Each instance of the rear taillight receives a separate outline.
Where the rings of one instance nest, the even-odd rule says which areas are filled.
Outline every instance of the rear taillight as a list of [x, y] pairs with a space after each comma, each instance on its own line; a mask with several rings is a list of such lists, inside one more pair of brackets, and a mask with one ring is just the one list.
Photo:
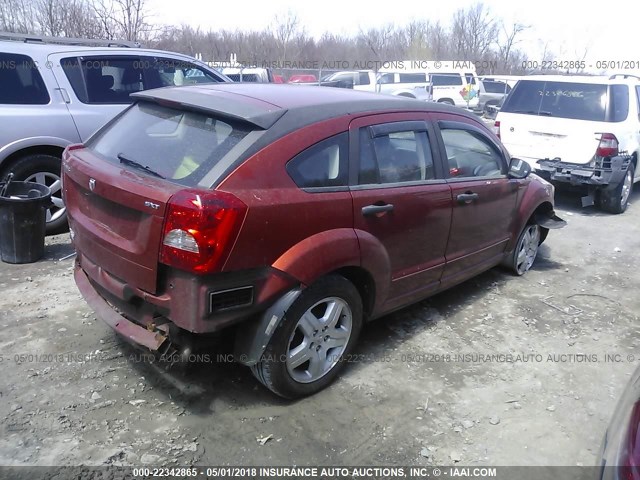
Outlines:
[[163, 237], [159, 258], [160, 262], [173, 267], [199, 274], [206, 274], [221, 268], [236, 238], [247, 211], [246, 205], [234, 196], [224, 192], [202, 192], [191, 190], [182, 190], [173, 195], [169, 200], [163, 230]]
[[495, 121], [493, 128], [493, 130], [495, 134], [499, 139], [500, 137], [500, 121]]
[[602, 133], [600, 139], [599, 144], [596, 151], [596, 156], [605, 157], [610, 157], [618, 155], [619, 151], [619, 145], [617, 139], [614, 134], [608, 133]]
[[637, 400], [632, 409], [628, 423], [626, 436], [621, 446], [620, 456], [618, 465], [619, 471], [619, 478], [623, 480], [640, 480], [640, 404]]

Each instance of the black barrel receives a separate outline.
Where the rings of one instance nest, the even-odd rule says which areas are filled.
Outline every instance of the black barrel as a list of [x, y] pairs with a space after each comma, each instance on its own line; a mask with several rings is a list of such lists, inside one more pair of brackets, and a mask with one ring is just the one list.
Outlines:
[[[0, 196], [0, 256], [2, 261], [8, 263], [33, 263], [42, 257], [44, 253], [44, 247], [46, 220], [46, 212], [51, 202], [51, 189], [45, 185], [32, 182], [13, 181], [7, 186], [4, 196]], [[0, 192], [4, 191], [4, 183], [0, 183]]]

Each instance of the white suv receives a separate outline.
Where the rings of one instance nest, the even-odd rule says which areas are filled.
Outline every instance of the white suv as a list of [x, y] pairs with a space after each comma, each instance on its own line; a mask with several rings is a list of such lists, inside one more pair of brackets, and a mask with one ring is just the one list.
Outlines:
[[588, 194], [582, 198], [583, 207], [595, 204], [606, 211], [617, 214], [625, 211], [634, 182], [640, 181], [640, 175], [637, 171], [637, 162], [640, 151], [640, 79], [629, 75], [597, 76], [531, 76], [519, 81], [507, 97], [496, 119], [495, 130], [512, 156], [526, 160], [538, 174], [552, 181], [588, 186]]
[[0, 122], [0, 182], [10, 172], [14, 173], [15, 179], [35, 181], [48, 185], [52, 190], [53, 205], [47, 213], [47, 234], [57, 233], [66, 229], [66, 213], [61, 196], [60, 181], [61, 153], [68, 144], [83, 142], [95, 131], [131, 104], [130, 93], [157, 87], [231, 81], [199, 60], [184, 55], [162, 51], [141, 49], [125, 42], [44, 38], [0, 32], [0, 118], [8, 120]]

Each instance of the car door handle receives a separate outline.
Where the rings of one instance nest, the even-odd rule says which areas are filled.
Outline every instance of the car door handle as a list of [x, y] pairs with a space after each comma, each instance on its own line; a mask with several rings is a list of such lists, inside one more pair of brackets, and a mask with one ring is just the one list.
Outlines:
[[394, 210], [394, 204], [389, 204], [377, 205], [369, 205], [362, 208], [362, 215], [365, 216], [381, 214], [387, 212]]
[[62, 88], [57, 88], [58, 92], [59, 91], [62, 98], [65, 103], [67, 104], [71, 103], [71, 101], [66, 89]]
[[458, 203], [463, 204], [469, 204], [475, 201], [480, 197], [477, 193], [469, 192], [465, 192], [465, 193], [457, 195], [457, 199]]

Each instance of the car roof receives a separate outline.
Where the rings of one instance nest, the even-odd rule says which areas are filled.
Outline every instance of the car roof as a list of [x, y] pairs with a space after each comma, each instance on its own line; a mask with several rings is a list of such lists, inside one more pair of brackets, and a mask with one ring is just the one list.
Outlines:
[[173, 52], [135, 47], [117, 46], [109, 46], [67, 45], [55, 43], [37, 42], [23, 42], [12, 40], [0, 40], [0, 52], [12, 53], [29, 55], [42, 54], [48, 55], [58, 53], [77, 53], [78, 55], [99, 53], [100, 54], [129, 55], [135, 55], [141, 53], [164, 55], [169, 54], [189, 58], [193, 61], [194, 59], [183, 54]]
[[173, 103], [183, 107], [219, 114], [237, 120], [248, 122], [262, 129], [268, 129], [287, 113], [289, 117], [297, 116], [300, 127], [328, 119], [356, 113], [379, 111], [437, 111], [460, 114], [478, 121], [477, 117], [456, 107], [402, 97], [332, 87], [259, 83], [221, 83], [217, 84], [195, 85], [160, 88], [133, 93], [132, 98], [163, 103]]
[[616, 83], [638, 83], [639, 79], [633, 76], [620, 74], [616, 75], [538, 75], [531, 75], [520, 78], [520, 81], [532, 80], [537, 81], [568, 82], [567, 83], [613, 84]]

